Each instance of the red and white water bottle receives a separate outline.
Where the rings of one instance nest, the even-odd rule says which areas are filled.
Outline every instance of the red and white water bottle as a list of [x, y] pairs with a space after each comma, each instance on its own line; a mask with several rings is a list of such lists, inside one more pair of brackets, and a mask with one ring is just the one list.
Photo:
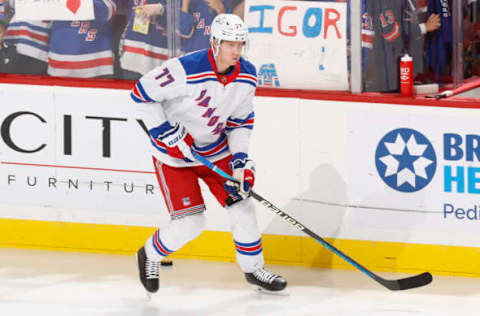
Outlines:
[[412, 57], [406, 54], [400, 59], [400, 90], [402, 96], [413, 96], [413, 86], [414, 68], [413, 61]]

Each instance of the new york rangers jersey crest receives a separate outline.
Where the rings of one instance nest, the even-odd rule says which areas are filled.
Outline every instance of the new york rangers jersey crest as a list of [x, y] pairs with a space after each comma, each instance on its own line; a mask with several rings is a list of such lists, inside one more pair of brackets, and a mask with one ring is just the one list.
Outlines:
[[[172, 124], [181, 122], [194, 139], [194, 150], [214, 162], [227, 156], [232, 152], [248, 152], [248, 141], [254, 122], [253, 99], [257, 83], [255, 66], [241, 58], [228, 74], [217, 74], [213, 53], [209, 48], [179, 58], [175, 58], [149, 72], [138, 81], [131, 94], [133, 100], [138, 103], [150, 103], [158, 108], [159, 114], [158, 126], [168, 120]], [[175, 166], [187, 166], [200, 165], [195, 162], [191, 163], [170, 157], [166, 154], [165, 145], [152, 137], [151, 141], [154, 149], [153, 153], [156, 158], [168, 165]]]

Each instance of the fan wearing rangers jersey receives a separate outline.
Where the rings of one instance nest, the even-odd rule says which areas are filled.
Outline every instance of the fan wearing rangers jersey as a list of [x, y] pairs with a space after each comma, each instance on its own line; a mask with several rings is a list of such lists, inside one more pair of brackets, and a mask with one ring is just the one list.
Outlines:
[[[51, 21], [26, 21], [17, 19], [15, 13], [15, 0], [0, 0], [0, 28], [2, 28], [1, 24], [8, 26], [3, 38], [9, 45], [15, 46], [17, 52], [14, 72], [20, 74], [37, 74], [42, 75], [46, 74], [47, 70], [48, 53], [50, 38], [50, 33]], [[0, 42], [2, 37], [0, 34]]]
[[112, 43], [113, 32], [112, 27], [112, 19], [117, 10], [117, 4], [121, 0], [93, 0], [94, 11], [95, 19], [90, 21], [53, 21], [51, 28], [50, 47], [48, 58], [48, 75], [55, 76], [85, 78], [102, 77], [109, 77], [113, 76], [114, 57]]
[[0, 0], [0, 43], [4, 42], [3, 41], [4, 34], [7, 26], [8, 26], [8, 20], [7, 20], [5, 7], [6, 5], [4, 1], [5, 0]]
[[365, 70], [365, 91], [394, 91], [398, 89], [398, 61], [401, 55], [407, 52], [414, 58], [414, 76], [423, 72], [424, 48], [424, 34], [434, 31], [440, 26], [440, 20], [438, 15], [432, 14], [426, 20], [427, 0], [394, 0], [390, 1], [372, 0], [362, 0], [362, 65]]
[[[198, 181], [203, 180], [221, 205], [225, 207], [230, 219], [237, 260], [249, 283], [258, 291], [272, 293], [284, 293], [286, 280], [265, 270], [261, 236], [256, 220], [253, 202], [248, 196], [254, 183], [255, 173], [254, 162], [248, 158], [249, 140], [254, 122], [253, 98], [256, 90], [256, 68], [241, 56], [247, 40], [247, 28], [238, 16], [231, 14], [220, 14], [213, 20], [210, 48], [198, 51], [179, 58], [173, 58], [143, 76], [136, 84], [131, 94], [134, 101], [156, 109], [157, 125], [149, 130], [152, 145], [155, 170], [171, 219], [167, 227], [157, 230], [137, 253], [140, 279], [148, 294], [156, 292], [159, 286], [158, 270], [160, 261], [200, 235], [205, 225], [205, 206]], [[197, 152], [231, 174], [240, 184], [226, 181], [215, 173], [195, 160], [191, 151]]]
[[182, 51], [186, 53], [206, 48], [209, 46], [211, 27], [211, 23], [218, 14], [227, 13], [231, 13], [232, 5], [232, 0], [182, 0], [182, 11], [192, 16], [193, 22], [193, 32], [188, 36], [183, 37], [182, 44]]
[[8, 16], [9, 11], [6, 3], [2, 0], [0, 0], [0, 73], [15, 73], [16, 63], [18, 56], [15, 48], [12, 44], [8, 44], [3, 41], [6, 31], [8, 24]]
[[[144, 74], [154, 68], [159, 66], [168, 59], [167, 14], [166, 9], [167, 5], [166, 0], [129, 0], [127, 3], [126, 25], [120, 43], [120, 65], [122, 69], [122, 77], [125, 79], [138, 79]], [[180, 10], [180, 38], [191, 36], [193, 27], [193, 16]]]
[[399, 90], [399, 59], [406, 51], [406, 45], [408, 41], [408, 36], [416, 37], [421, 36], [421, 29], [418, 23], [412, 23], [411, 19], [407, 18], [407, 9], [405, 0], [392, 0], [388, 1], [378, 0], [368, 0], [366, 3], [366, 12], [363, 13], [362, 47], [371, 50], [368, 54], [368, 61], [363, 60], [366, 64], [365, 81], [365, 90], [369, 91], [390, 92]]

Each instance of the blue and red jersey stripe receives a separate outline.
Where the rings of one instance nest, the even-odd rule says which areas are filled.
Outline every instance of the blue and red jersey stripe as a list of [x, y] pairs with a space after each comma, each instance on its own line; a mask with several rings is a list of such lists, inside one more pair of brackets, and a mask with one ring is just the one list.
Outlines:
[[254, 112], [252, 112], [244, 119], [229, 118], [227, 122], [226, 129], [228, 131], [230, 131], [236, 128], [244, 128], [253, 129], [254, 121]]
[[249, 84], [256, 88], [257, 85], [257, 77], [250, 74], [244, 73], [240, 73], [234, 81], [235, 82], [241, 82]]
[[207, 81], [217, 81], [217, 77], [215, 73], [212, 71], [207, 71], [209, 72], [200, 73], [188, 76], [187, 77], [186, 83], [189, 84], [194, 84], [201, 83]]
[[151, 103], [156, 102], [151, 98], [149, 97], [145, 90], [140, 82], [141, 81], [138, 81], [132, 90], [131, 94], [131, 98], [137, 103]]
[[228, 140], [226, 134], [223, 134], [217, 141], [213, 143], [206, 146], [201, 147], [193, 146], [193, 149], [201, 155], [207, 158], [210, 157], [217, 155], [227, 150], [228, 150]]

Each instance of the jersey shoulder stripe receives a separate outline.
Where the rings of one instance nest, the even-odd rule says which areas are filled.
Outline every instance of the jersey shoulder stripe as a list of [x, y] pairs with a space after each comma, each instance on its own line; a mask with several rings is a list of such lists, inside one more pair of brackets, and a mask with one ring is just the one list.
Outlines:
[[256, 88], [257, 84], [257, 80], [256, 76], [253, 76], [248, 74], [244, 74], [240, 73], [237, 77], [234, 82], [240, 82], [249, 84]]
[[235, 81], [236, 82], [241, 82], [249, 84], [256, 88], [257, 84], [257, 76], [256, 67], [250, 62], [241, 57], [240, 60], [240, 72]]
[[257, 75], [256, 67], [253, 64], [242, 57], [240, 59], [240, 73], [245, 73], [243, 74], [250, 75], [256, 77]]
[[178, 59], [185, 71], [187, 78], [192, 75], [201, 74], [208, 72], [210, 72], [215, 75], [211, 66], [210, 62], [208, 58], [208, 49], [202, 49], [204, 50], [197, 51], [186, 55], [179, 58]]
[[205, 71], [205, 72], [188, 75], [187, 75], [186, 79], [186, 83], [189, 84], [195, 84], [204, 82], [209, 81], [217, 81], [217, 77], [213, 70], [209, 70], [211, 71]]
[[154, 101], [155, 100], [151, 99], [145, 91], [145, 90], [140, 82], [141, 81], [137, 81], [131, 93], [131, 97], [135, 102], [140, 103], [153, 103]]

